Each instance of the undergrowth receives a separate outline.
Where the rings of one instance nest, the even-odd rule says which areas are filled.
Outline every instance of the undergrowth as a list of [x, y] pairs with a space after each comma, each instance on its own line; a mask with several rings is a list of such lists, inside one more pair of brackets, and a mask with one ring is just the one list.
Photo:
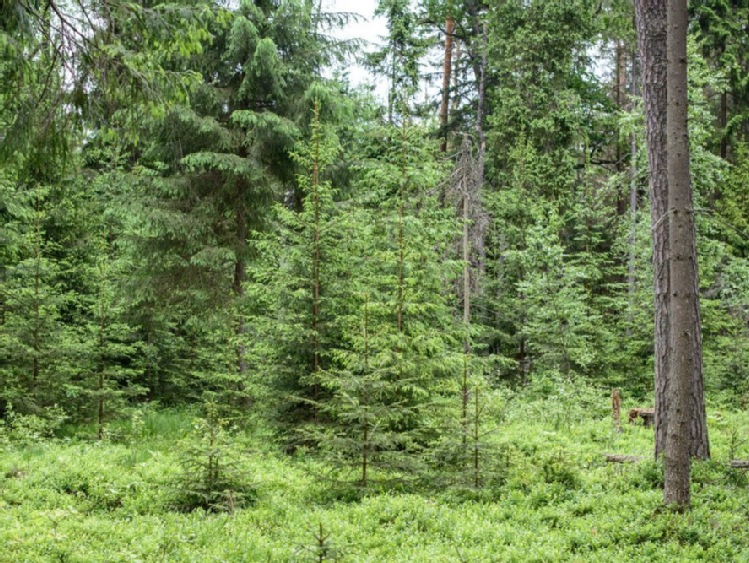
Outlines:
[[[23, 431], [24, 421], [17, 418], [14, 430], [3, 427], [0, 437], [0, 561], [426, 561], [608, 561], [646, 558], [653, 561], [749, 560], [749, 538], [745, 533], [749, 502], [746, 472], [728, 467], [729, 458], [748, 457], [749, 415], [713, 406], [708, 412], [714, 460], [693, 463], [693, 510], [684, 516], [661, 509], [662, 466], [651, 459], [653, 430], [624, 423], [621, 434], [613, 430], [605, 392], [563, 390], [540, 397], [517, 396], [507, 403], [501, 418], [486, 421], [485, 446], [498, 454], [478, 489], [456, 472], [442, 479], [434, 467], [399, 487], [337, 490], [330, 478], [331, 468], [310, 452], [289, 457], [269, 443], [266, 429], [239, 430], [190, 412], [143, 410], [111, 425], [110, 439], [96, 443], [84, 427], [77, 435], [37, 429], [36, 434]], [[627, 464], [606, 463], [604, 452], [642, 456], [646, 461]]]

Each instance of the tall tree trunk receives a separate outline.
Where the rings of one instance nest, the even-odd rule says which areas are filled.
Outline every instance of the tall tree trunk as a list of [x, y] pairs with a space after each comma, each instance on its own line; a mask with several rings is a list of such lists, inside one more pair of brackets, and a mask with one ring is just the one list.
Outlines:
[[445, 46], [443, 70], [443, 79], [442, 96], [440, 110], [440, 133], [443, 137], [441, 145], [441, 152], [446, 152], [448, 131], [447, 132], [448, 119], [452, 65], [453, 38], [454, 32], [454, 20], [452, 14], [449, 13], [446, 19]]
[[[313, 372], [316, 377], [321, 368], [321, 345], [320, 341], [321, 319], [321, 276], [322, 256], [321, 233], [321, 211], [320, 182], [319, 178], [320, 172], [320, 109], [319, 102], [315, 100], [314, 110], [313, 153], [313, 163], [311, 183], [313, 212], [312, 269], [312, 316], [311, 323], [313, 343]], [[317, 382], [315, 382], [314, 395], [318, 394]]]
[[721, 93], [719, 120], [718, 125], [721, 131], [720, 151], [720, 155], [724, 160], [727, 159], [728, 143], [728, 134], [727, 130], [728, 116], [727, 92], [725, 91]]
[[666, 81], [666, 0], [635, 0], [636, 21], [642, 73], [648, 147], [650, 200], [651, 204], [651, 220], [653, 243], [653, 258], [655, 325], [654, 351], [655, 357], [655, 451], [656, 458], [662, 453], [666, 442], [666, 392], [668, 377], [668, 310], [667, 305], [668, 272], [664, 264], [668, 246], [667, 211], [668, 183], [667, 173], [666, 116], [667, 98]]
[[[627, 102], [626, 89], [627, 78], [626, 59], [626, 52], [624, 42], [620, 40], [617, 44], [615, 51], [615, 56], [616, 62], [614, 96], [617, 107], [621, 110], [625, 107]], [[623, 172], [625, 160], [622, 149], [622, 140], [620, 132], [617, 131], [616, 154], [616, 168], [618, 172]], [[617, 199], [617, 214], [624, 215], [627, 210], [627, 201], [622, 193]]]
[[[246, 257], [247, 223], [241, 187], [240, 189], [240, 198], [236, 215], [236, 227], [237, 245], [235, 256], [234, 272], [232, 286], [234, 297], [239, 300], [244, 294], [244, 283], [246, 275]], [[241, 312], [238, 316], [236, 330], [237, 342], [236, 346], [237, 366], [237, 370], [240, 375], [244, 375], [247, 370], [243, 338], [245, 331], [245, 324]]]
[[[467, 444], [469, 387], [470, 373], [469, 359], [471, 351], [470, 327], [471, 319], [471, 273], [469, 228], [470, 218], [469, 199], [472, 188], [468, 185], [473, 176], [464, 173], [462, 180], [462, 216], [463, 226], [462, 245], [463, 273], [463, 302], [464, 348], [462, 388], [462, 414], [463, 434], [462, 441], [464, 450]], [[467, 147], [468, 153], [467, 158], [470, 163], [470, 145], [464, 140], [464, 147]]]
[[[629, 247], [628, 270], [628, 291], [629, 301], [628, 326], [627, 331], [629, 336], [634, 318], [634, 314], [636, 286], [636, 261], [637, 224], [638, 189], [637, 182], [637, 138], [634, 132], [630, 135], [630, 203], [630, 234], [628, 243]], [[638, 93], [638, 79], [636, 53], [633, 49], [631, 55], [632, 72], [631, 73], [630, 89], [633, 99]], [[631, 102], [629, 108], [630, 112], [632, 108]]]
[[667, 14], [668, 29], [667, 124], [667, 166], [669, 193], [668, 202], [670, 248], [668, 258], [670, 278], [670, 351], [670, 376], [668, 392], [668, 422], [665, 460], [664, 502], [684, 510], [690, 505], [690, 422], [693, 418], [692, 375], [698, 368], [699, 355], [695, 353], [695, 341], [700, 335], [698, 287], [695, 279], [697, 275], [694, 215], [690, 178], [688, 129], [687, 124], [688, 97], [687, 80], [687, 0], [669, 0]]
[[[369, 416], [366, 414], [362, 417], [363, 425], [362, 423], [363, 430], [361, 454], [361, 486], [366, 488], [368, 477], [369, 451], [370, 430], [369, 426], [370, 422]], [[364, 297], [363, 311], [364, 315], [363, 322], [363, 377], [366, 378], [370, 376], [369, 365], [370, 348], [369, 339], [369, 297], [367, 293]], [[364, 385], [361, 401], [366, 413], [369, 408], [369, 394], [366, 385]]]
[[[669, 318], [668, 291], [670, 279], [666, 258], [669, 244], [667, 152], [667, 81], [666, 0], [635, 0], [636, 20], [641, 66], [648, 146], [653, 254], [655, 317], [655, 457], [661, 456], [667, 444], [668, 408], [670, 323]], [[702, 458], [709, 458], [709, 446], [703, 395], [703, 381], [701, 367], [701, 334], [695, 334], [693, 339], [694, 353], [697, 359], [691, 378], [691, 394], [693, 398], [693, 414], [690, 425], [690, 455]]]

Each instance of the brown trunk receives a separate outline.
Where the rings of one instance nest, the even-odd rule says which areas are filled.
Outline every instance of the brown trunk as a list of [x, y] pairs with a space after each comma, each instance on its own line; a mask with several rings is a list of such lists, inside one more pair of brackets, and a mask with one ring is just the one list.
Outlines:
[[480, 486], [480, 461], [479, 452], [480, 446], [479, 442], [480, 434], [480, 416], [479, 389], [477, 386], [474, 390], [475, 400], [474, 406], [473, 443], [473, 463], [474, 483], [474, 487], [477, 488]]
[[[363, 419], [363, 435], [361, 469], [362, 469], [361, 482], [363, 487], [367, 487], [369, 456], [369, 442], [370, 436], [369, 419], [366, 413]], [[369, 321], [369, 300], [368, 295], [365, 295], [364, 307], [363, 332], [364, 349], [363, 352], [363, 369], [365, 378], [369, 376], [369, 333], [368, 329]], [[362, 405], [365, 409], [365, 414], [368, 407], [368, 393], [365, 386], [362, 398]]]
[[[668, 190], [666, 128], [667, 123], [666, 0], [635, 0], [635, 7], [647, 128], [653, 255], [655, 316], [655, 434], [655, 456], [659, 456], [664, 452], [667, 441], [667, 393], [669, 385], [669, 344], [670, 339], [668, 299], [669, 271], [666, 260], [669, 245]], [[702, 458], [710, 457], [703, 397], [703, 385], [701, 367], [701, 335], [695, 334], [693, 340], [697, 361], [691, 377], [692, 395], [694, 399], [690, 447], [691, 455]]]
[[612, 389], [612, 419], [614, 428], [616, 432], [621, 432], [621, 408], [620, 389]]
[[668, 272], [665, 266], [665, 258], [668, 245], [668, 236], [666, 212], [667, 206], [666, 132], [666, 7], [665, 0], [635, 0], [636, 19], [643, 85], [648, 149], [653, 255], [655, 313], [655, 383], [656, 425], [655, 454], [657, 458], [662, 453], [666, 440], [666, 385], [668, 377], [668, 317], [667, 300]]
[[98, 348], [97, 375], [97, 426], [98, 430], [97, 435], [99, 440], [103, 440], [105, 432], [104, 426], [105, 412], [105, 332], [107, 321], [107, 316], [105, 288], [107, 281], [107, 266], [101, 266], [101, 274], [99, 292], [98, 315], [99, 319]]
[[[320, 105], [316, 99], [314, 104], [313, 147], [313, 163], [311, 183], [311, 197], [313, 208], [312, 261], [311, 283], [312, 287], [311, 331], [312, 341], [312, 370], [314, 377], [311, 392], [313, 400], [317, 401], [320, 390], [318, 379], [322, 366], [321, 341], [320, 337], [321, 325], [321, 279], [322, 257], [321, 228], [321, 205], [319, 176], [320, 172]], [[315, 407], [313, 419], [318, 420], [318, 411]]]
[[[406, 122], [404, 118], [401, 132], [402, 136], [401, 157], [401, 182], [399, 188], [399, 200], [398, 215], [397, 238], [398, 249], [397, 270], [397, 290], [396, 321], [399, 337], [402, 337], [403, 332], [404, 288], [405, 242], [405, 234], [404, 229], [407, 173], [406, 166], [406, 147], [407, 139]], [[400, 355], [400, 343], [397, 349], [398, 355]]]
[[[628, 284], [629, 306], [627, 336], [631, 336], [631, 328], [634, 318], [634, 312], [636, 300], [636, 271], [637, 213], [638, 198], [637, 175], [637, 145], [636, 134], [632, 133], [630, 138], [630, 226], [628, 272]], [[632, 50], [631, 55], [632, 60], [631, 85], [631, 93], [634, 98], [638, 93], [638, 80], [636, 56], [636, 52]], [[632, 105], [630, 102], [629, 108], [631, 111]]]
[[[626, 103], [626, 79], [627, 81], [625, 50], [624, 44], [621, 41], [617, 44], [615, 53], [616, 63], [616, 80], [614, 96], [617, 108], [623, 109]], [[616, 167], [619, 172], [623, 171], [624, 159], [622, 148], [622, 140], [619, 132], [617, 132], [616, 155]], [[627, 210], [627, 201], [622, 193], [617, 199], [617, 214], [624, 215]]]
[[455, 50], [455, 54], [452, 66], [456, 70], [452, 72], [451, 71], [452, 79], [451, 101], [453, 113], [457, 112], [459, 105], [459, 81], [460, 83], [459, 72], [461, 63], [462, 49], [460, 40], [454, 40]]
[[32, 388], [36, 393], [36, 388], [39, 382], [40, 368], [41, 336], [40, 333], [42, 321], [41, 320], [41, 302], [40, 304], [41, 295], [40, 291], [41, 279], [42, 241], [41, 222], [41, 199], [37, 191], [36, 205], [35, 228], [35, 236], [34, 291], [34, 327], [32, 333], [32, 346], [33, 350], [32, 371]]
[[315, 139], [313, 171], [312, 174], [312, 185], [313, 195], [312, 199], [314, 214], [313, 241], [312, 272], [312, 287], [313, 291], [312, 316], [313, 356], [313, 371], [316, 372], [321, 368], [320, 355], [320, 345], [319, 334], [321, 310], [321, 305], [320, 301], [321, 297], [321, 251], [320, 228], [320, 218], [321, 216], [319, 190], [319, 141]]
[[[246, 274], [245, 253], [245, 249], [247, 237], [247, 227], [246, 216], [244, 206], [244, 200], [239, 200], [236, 221], [237, 246], [232, 287], [235, 298], [240, 299], [244, 293], [244, 283]], [[243, 337], [245, 330], [245, 326], [244, 321], [240, 314], [237, 324], [236, 332], [238, 339], [236, 350], [237, 360], [237, 369], [239, 374], [245, 374], [247, 370]]]
[[440, 110], [440, 132], [443, 138], [440, 148], [442, 152], [446, 152], [447, 146], [447, 131], [450, 93], [452, 65], [452, 56], [454, 25], [454, 20], [452, 15], [448, 15], [446, 21], [445, 49], [444, 56], [442, 96]]
[[728, 120], [727, 117], [728, 110], [727, 109], [727, 92], [721, 92], [721, 97], [719, 119], [719, 127], [721, 131], [720, 154], [721, 158], [725, 159], [727, 158], [728, 142], [728, 136], [726, 128]]
[[690, 423], [693, 418], [692, 376], [698, 369], [699, 356], [695, 352], [694, 342], [700, 335], [699, 316], [695, 314], [699, 309], [695, 239], [694, 214], [690, 178], [688, 129], [687, 124], [688, 97], [687, 80], [687, 0], [668, 0], [667, 19], [668, 23], [667, 130], [668, 155], [667, 164], [669, 193], [668, 201], [670, 249], [668, 256], [670, 279], [670, 336], [669, 345], [670, 363], [667, 406], [668, 410], [667, 442], [664, 454], [665, 462], [664, 503], [682, 509], [690, 508]]
[[469, 395], [468, 388], [470, 376], [469, 357], [471, 350], [470, 330], [471, 316], [471, 288], [470, 255], [469, 225], [470, 219], [469, 202], [470, 186], [467, 185], [471, 178], [464, 176], [462, 190], [463, 194], [462, 211], [463, 228], [462, 247], [463, 271], [463, 327], [465, 331], [464, 342], [464, 364], [462, 386], [463, 441], [464, 449], [467, 443], [468, 418], [468, 405]]

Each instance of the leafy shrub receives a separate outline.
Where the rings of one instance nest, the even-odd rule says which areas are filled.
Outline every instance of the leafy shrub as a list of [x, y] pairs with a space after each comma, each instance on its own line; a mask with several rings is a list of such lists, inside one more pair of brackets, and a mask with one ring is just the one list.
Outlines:
[[664, 467], [662, 461], [644, 461], [638, 465], [636, 472], [632, 474], [632, 485], [641, 489], [661, 489], [664, 485]]
[[543, 477], [545, 482], [551, 484], [558, 484], [570, 489], [574, 489], [578, 487], [580, 483], [580, 478], [578, 472], [563, 456], [561, 452], [556, 456], [545, 459], [542, 464]]
[[29, 445], [38, 443], [44, 439], [51, 439], [61, 427], [67, 418], [64, 412], [59, 407], [52, 407], [44, 410], [44, 416], [32, 414], [22, 414], [15, 411], [13, 405], [9, 403], [7, 407], [5, 421], [0, 421], [0, 446], [3, 442], [18, 445]]

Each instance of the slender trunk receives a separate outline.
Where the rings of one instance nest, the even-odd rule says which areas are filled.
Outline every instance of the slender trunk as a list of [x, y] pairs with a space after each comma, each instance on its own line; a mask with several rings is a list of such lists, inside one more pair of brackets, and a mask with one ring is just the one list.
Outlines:
[[40, 355], [41, 357], [41, 333], [43, 321], [42, 320], [41, 291], [42, 263], [43, 244], [41, 198], [38, 190], [36, 196], [35, 208], [34, 273], [33, 321], [32, 338], [32, 347], [33, 351], [32, 366], [32, 392], [36, 394], [36, 389], [39, 383], [41, 368]]
[[[246, 275], [246, 258], [247, 222], [244, 201], [240, 194], [236, 216], [236, 226], [237, 246], [232, 287], [235, 299], [239, 302], [244, 294], [244, 283]], [[247, 369], [244, 340], [244, 336], [246, 328], [242, 315], [239, 312], [236, 330], [237, 340], [236, 350], [237, 362], [237, 370], [240, 375], [244, 375]]]
[[463, 444], [464, 450], [467, 444], [468, 422], [469, 381], [470, 377], [469, 359], [471, 351], [470, 326], [471, 322], [471, 290], [470, 257], [469, 224], [470, 218], [469, 201], [470, 187], [467, 185], [471, 178], [464, 175], [462, 182], [463, 186], [462, 218], [463, 222], [462, 252], [463, 266], [463, 327], [465, 332], [464, 341], [464, 363], [462, 383], [462, 410], [463, 432]]
[[448, 15], [446, 19], [445, 49], [444, 54], [442, 96], [440, 110], [440, 132], [443, 137], [440, 149], [442, 153], [446, 152], [447, 146], [447, 138], [448, 134], [447, 130], [450, 94], [450, 90], [452, 66], [452, 55], [454, 28], [454, 20], [452, 15]]
[[697, 271], [693, 200], [690, 180], [689, 143], [687, 121], [688, 100], [687, 77], [687, 0], [668, 0], [667, 20], [668, 24], [667, 130], [668, 158], [667, 163], [669, 194], [668, 199], [670, 249], [668, 259], [670, 278], [670, 377], [668, 393], [668, 424], [665, 456], [664, 503], [686, 510], [690, 504], [690, 422], [693, 417], [692, 374], [699, 369], [694, 343], [700, 332], [699, 318], [694, 312], [700, 310], [696, 279]]
[[454, 70], [451, 72], [452, 78], [451, 101], [452, 111], [453, 113], [457, 112], [459, 105], [459, 84], [460, 80], [459, 73], [461, 61], [462, 51], [461, 41], [457, 39], [454, 40], [455, 50], [455, 54], [452, 66]]
[[721, 131], [720, 154], [721, 158], [727, 159], [728, 141], [728, 137], [726, 129], [728, 120], [727, 114], [728, 112], [727, 105], [727, 92], [723, 91], [721, 94], [719, 121], [719, 127]]
[[474, 483], [474, 487], [477, 488], [480, 486], [480, 464], [479, 449], [480, 427], [480, 406], [479, 389], [477, 386], [474, 390], [475, 399], [474, 400], [474, 413], [473, 436], [473, 463]]
[[[626, 80], [625, 51], [623, 41], [618, 41], [615, 52], [616, 64], [615, 75], [615, 85], [614, 98], [618, 109], [623, 109], [625, 105], [625, 90]], [[616, 154], [616, 168], [618, 172], [622, 172], [624, 161], [622, 146], [622, 139], [619, 131], [617, 131]], [[617, 199], [617, 211], [620, 216], [626, 213], [626, 199], [620, 195]]]
[[648, 150], [653, 258], [655, 323], [654, 351], [655, 357], [655, 454], [656, 458], [662, 453], [666, 443], [667, 412], [666, 393], [668, 378], [668, 357], [669, 327], [667, 302], [668, 275], [665, 260], [668, 244], [668, 219], [666, 215], [668, 191], [666, 160], [666, 0], [635, 0], [636, 22], [642, 74], [643, 94], [645, 107]]
[[[399, 336], [399, 341], [402, 336], [403, 330], [404, 302], [404, 275], [405, 253], [405, 235], [404, 231], [405, 211], [406, 185], [406, 125], [405, 118], [402, 125], [401, 164], [401, 182], [399, 188], [399, 194], [397, 236], [398, 252], [397, 275], [397, 299], [396, 310], [397, 329]], [[398, 351], [400, 352], [400, 343]]]
[[[628, 244], [629, 248], [628, 269], [628, 285], [629, 307], [627, 332], [629, 337], [631, 334], [631, 327], [634, 320], [634, 310], [636, 299], [635, 295], [636, 289], [636, 261], [637, 223], [637, 206], [638, 202], [637, 183], [637, 145], [636, 136], [633, 132], [630, 137], [630, 186], [629, 201], [630, 223], [630, 234]], [[636, 56], [633, 51], [632, 56], [631, 89], [632, 96], [636, 96], [638, 92], [638, 80], [636, 68]], [[629, 105], [631, 109], [631, 102]]]
[[[368, 412], [367, 411], [369, 405], [367, 388], [365, 382], [362, 398], [362, 406], [365, 410], [365, 414], [362, 419], [363, 423], [362, 463], [361, 467], [362, 471], [361, 482], [363, 487], [367, 487], [368, 471], [369, 437], [370, 433]], [[368, 330], [369, 320], [369, 302], [368, 295], [365, 295], [364, 310], [364, 320], [363, 341], [364, 345], [363, 358], [364, 378], [369, 377], [369, 334]]]
[[[488, 44], [488, 27], [485, 22], [482, 27], [482, 38], [478, 88], [476, 134], [478, 139], [478, 152], [477, 156], [474, 193], [476, 194], [476, 203], [480, 202], [480, 196], [484, 186], [486, 142], [484, 127], [486, 96], [486, 73], [488, 62], [487, 58]], [[484, 222], [480, 219], [474, 227], [475, 233], [474, 241], [477, 257], [477, 267], [480, 281], [485, 269], [485, 243]], [[480, 288], [477, 283], [477, 289], [480, 294]]]
[[[103, 441], [104, 435], [105, 403], [105, 342], [106, 344], [105, 334], [107, 321], [106, 292], [106, 286], [108, 282], [108, 262], [100, 266], [99, 294], [98, 305], [98, 339], [97, 344], [98, 350], [97, 373], [97, 417], [98, 439]], [[106, 259], [111, 261], [111, 255]]]
[[[312, 256], [312, 310], [311, 327], [312, 331], [313, 365], [314, 382], [312, 388], [312, 397], [316, 401], [320, 390], [318, 384], [318, 376], [321, 369], [321, 344], [320, 340], [321, 320], [321, 269], [322, 259], [321, 236], [321, 204], [319, 175], [320, 171], [320, 110], [319, 103], [316, 99], [314, 106], [313, 157], [313, 164], [311, 184], [311, 191], [313, 210]], [[317, 419], [318, 413], [316, 408], [313, 416]]]
[[631, 159], [630, 166], [630, 190], [629, 197], [630, 231], [628, 243], [629, 248], [628, 269], [628, 292], [630, 303], [630, 322], [632, 319], [632, 309], [635, 300], [636, 282], [636, 246], [637, 224], [637, 186], [636, 182], [637, 170], [636, 156], [637, 150], [636, 137], [633, 133], [630, 142]]

